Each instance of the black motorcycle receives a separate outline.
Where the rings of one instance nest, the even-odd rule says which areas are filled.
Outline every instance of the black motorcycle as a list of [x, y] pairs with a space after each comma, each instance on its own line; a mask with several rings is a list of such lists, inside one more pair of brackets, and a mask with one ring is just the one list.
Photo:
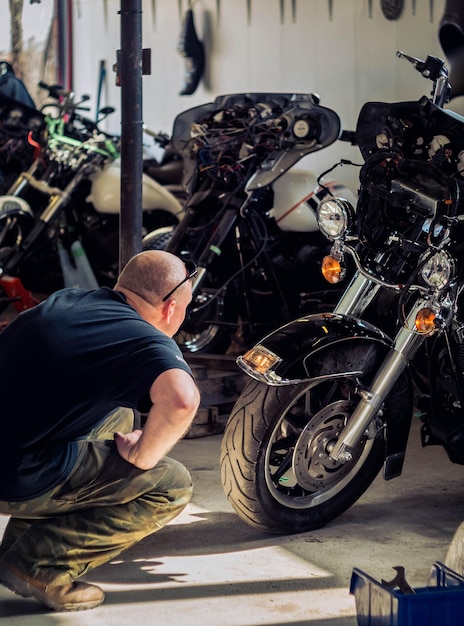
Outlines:
[[324, 148], [339, 139], [353, 141], [353, 134], [341, 131], [339, 116], [330, 109], [321, 106], [317, 98], [310, 94], [247, 93], [220, 96], [213, 102], [183, 112], [175, 120], [172, 135], [173, 146], [184, 156], [185, 178], [188, 198], [183, 208], [183, 218], [178, 226], [153, 232], [143, 242], [144, 248], [163, 248], [181, 257], [193, 259], [199, 267], [193, 286], [194, 297], [186, 322], [175, 339], [185, 352], [226, 353], [233, 338], [247, 346], [277, 325], [309, 311], [324, 310], [336, 301], [339, 288], [327, 285], [319, 276], [318, 268], [328, 243], [318, 230], [316, 211], [319, 200], [331, 194], [355, 196], [344, 186], [332, 179], [317, 178], [313, 173], [293, 167], [304, 156]]
[[443, 60], [429, 55], [425, 61], [397, 53], [433, 82], [432, 98], [423, 96], [419, 101], [394, 103], [370, 102], [361, 107], [355, 135], [365, 161], [360, 174], [360, 189], [356, 212], [349, 202], [335, 198], [323, 200], [318, 207], [318, 226], [332, 243], [331, 254], [322, 262], [327, 280], [342, 281], [347, 257], [355, 263], [356, 272], [333, 312], [301, 317], [269, 334], [236, 362], [252, 379], [239, 398], [226, 425], [221, 454], [221, 474], [224, 491], [240, 517], [251, 525], [275, 533], [308, 531], [322, 526], [348, 509], [366, 491], [382, 467], [386, 481], [401, 474], [413, 411], [421, 420], [422, 445], [442, 445], [453, 463], [464, 464], [464, 118], [443, 108], [451, 93]]

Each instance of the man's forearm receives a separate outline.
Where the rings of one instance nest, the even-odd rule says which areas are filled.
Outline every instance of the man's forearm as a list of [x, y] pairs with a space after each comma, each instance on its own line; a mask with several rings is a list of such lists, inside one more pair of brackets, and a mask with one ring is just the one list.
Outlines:
[[154, 406], [148, 415], [146, 423], [141, 436], [130, 452], [128, 461], [140, 469], [151, 469], [157, 464], [159, 460], [165, 456], [185, 433], [189, 427], [195, 416], [196, 410], [187, 412], [177, 413], [169, 416], [164, 413], [159, 413], [154, 411]]

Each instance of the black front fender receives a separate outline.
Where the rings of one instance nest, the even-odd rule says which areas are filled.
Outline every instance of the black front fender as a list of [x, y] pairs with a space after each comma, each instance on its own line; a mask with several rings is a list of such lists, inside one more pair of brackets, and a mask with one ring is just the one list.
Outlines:
[[[266, 381], [270, 384], [290, 384], [326, 375], [333, 375], [340, 371], [337, 367], [337, 361], [341, 360], [344, 364], [343, 372], [346, 372], [346, 359], [339, 359], [347, 345], [353, 353], [353, 345], [357, 343], [363, 346], [368, 342], [373, 346], [372, 352], [377, 356], [379, 351], [386, 352], [392, 345], [391, 338], [374, 326], [361, 320], [337, 314], [326, 313], [304, 316], [281, 327], [265, 337], [258, 344], [281, 359], [274, 369], [275, 382]], [[246, 367], [246, 358], [238, 358], [238, 364], [253, 377], [253, 371]], [[353, 371], [363, 371], [363, 361], [357, 362], [353, 358]], [[368, 353], [363, 349], [364, 359]]]
[[[336, 314], [316, 314], [300, 318], [283, 326], [267, 336], [258, 344], [277, 356], [282, 360], [274, 367], [273, 374], [274, 380], [265, 380], [250, 367], [246, 367], [246, 355], [237, 361], [248, 374], [268, 384], [275, 385], [293, 384], [321, 379], [322, 377], [333, 378], [338, 374], [342, 376], [353, 375], [362, 377], [363, 373], [377, 370], [393, 343], [391, 339], [377, 327], [358, 319]], [[410, 377], [405, 372], [399, 386], [405, 385], [402, 406], [389, 411], [385, 427], [385, 455], [384, 478], [389, 479], [401, 474], [413, 409], [413, 395]]]

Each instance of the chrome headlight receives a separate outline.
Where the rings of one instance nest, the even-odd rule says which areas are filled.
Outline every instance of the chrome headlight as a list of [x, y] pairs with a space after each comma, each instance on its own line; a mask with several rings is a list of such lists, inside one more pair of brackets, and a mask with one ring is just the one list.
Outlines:
[[436, 289], [443, 289], [450, 281], [454, 275], [454, 261], [446, 251], [440, 251], [430, 257], [421, 270], [421, 277], [427, 285]]
[[342, 237], [345, 233], [350, 223], [350, 217], [353, 213], [353, 209], [348, 201], [341, 198], [331, 197], [320, 202], [317, 209], [317, 220], [319, 228], [324, 235], [330, 240], [335, 240]]

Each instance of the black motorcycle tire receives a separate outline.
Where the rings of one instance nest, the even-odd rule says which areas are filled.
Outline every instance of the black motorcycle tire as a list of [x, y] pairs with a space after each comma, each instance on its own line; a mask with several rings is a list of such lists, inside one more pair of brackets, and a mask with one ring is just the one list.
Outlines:
[[[204, 279], [201, 287], [195, 295], [193, 300], [187, 311], [186, 319], [174, 339], [184, 353], [209, 354], [225, 354], [228, 350], [232, 343], [233, 337], [238, 327], [238, 315], [230, 291], [227, 287], [218, 294], [216, 289], [212, 286], [212, 278], [207, 275]], [[212, 300], [207, 304], [210, 294], [214, 294]]]
[[[353, 460], [344, 464], [329, 459], [328, 448], [338, 437], [339, 432], [357, 404], [358, 396], [346, 392], [356, 382], [336, 377], [328, 381], [277, 387], [272, 387], [254, 380], [250, 381], [235, 404], [226, 426], [221, 446], [221, 481], [226, 496], [240, 518], [250, 525], [266, 532], [278, 534], [298, 533], [320, 528], [344, 512], [358, 500], [376, 478], [383, 464], [385, 442], [381, 425], [364, 438], [353, 454]], [[403, 374], [387, 398], [383, 410], [384, 419], [407, 420], [412, 410], [409, 386]], [[307, 406], [312, 415], [308, 420]]]
[[[184, 353], [209, 354], [225, 354], [231, 345], [233, 336], [238, 326], [238, 314], [230, 287], [226, 287], [218, 293], [213, 275], [208, 272], [187, 311], [186, 319], [174, 339]], [[169, 226], [158, 229], [143, 239], [143, 250], [158, 249], [165, 249], [171, 238], [174, 228]]]

